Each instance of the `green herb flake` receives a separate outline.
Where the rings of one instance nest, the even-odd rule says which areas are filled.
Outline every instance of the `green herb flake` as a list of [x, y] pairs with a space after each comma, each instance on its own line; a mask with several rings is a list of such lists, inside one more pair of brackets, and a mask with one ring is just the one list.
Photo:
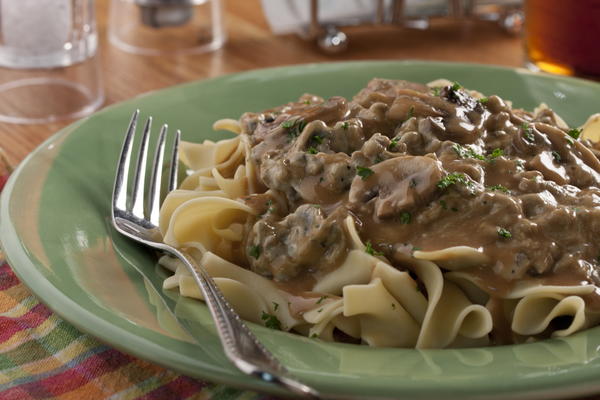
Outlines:
[[523, 135], [526, 141], [531, 143], [535, 142], [535, 137], [533, 133], [532, 129], [529, 123], [526, 122], [522, 124], [521, 128], [522, 128], [524, 132]]
[[290, 119], [285, 121], [280, 125], [288, 131], [288, 136], [293, 139], [299, 136], [305, 128], [306, 124], [302, 119]]
[[321, 205], [319, 204], [311, 204], [312, 207], [319, 209], [321, 208]]
[[556, 162], [561, 162], [562, 158], [558, 152], [556, 151], [552, 151], [551, 153], [553, 157]]
[[489, 98], [488, 97], [484, 97], [479, 99], [478, 100], [478, 101], [480, 104], [484, 104], [488, 102], [489, 100]]
[[460, 211], [459, 210], [458, 208], [454, 207], [453, 208], [452, 206], [451, 211], [456, 212]]
[[328, 298], [328, 296], [324, 295], [325, 296], [321, 296], [316, 302], [317, 305], [322, 303], [324, 300]]
[[570, 137], [576, 140], [580, 137], [582, 130], [583, 129], [577, 128], [572, 128], [574, 129], [570, 129], [567, 133]]
[[505, 239], [509, 239], [512, 238], [512, 234], [507, 229], [503, 228], [498, 228], [497, 232], [500, 237]]
[[312, 154], [317, 154], [318, 152], [318, 151], [314, 146], [313, 148], [312, 146], [307, 149], [307, 153]]
[[349, 123], [348, 122], [344, 122], [342, 125], [342, 128], [345, 130], [347, 130], [349, 126]]
[[400, 220], [401, 224], [410, 224], [411, 222], [411, 217], [412, 219], [411, 213], [407, 212], [402, 212], [400, 215]]
[[374, 171], [367, 167], [357, 166], [356, 169], [358, 177], [359, 176], [363, 179], [361, 180], [365, 180], [369, 177], [374, 174]]
[[273, 304], [273, 311], [277, 311], [279, 307], [279, 304], [276, 302], [272, 302]]
[[414, 115], [414, 110], [415, 110], [414, 106], [410, 106], [409, 111], [408, 111], [406, 120], [407, 120], [411, 119]]
[[375, 256], [382, 256], [383, 254], [384, 253], [375, 250], [372, 246], [371, 242], [369, 241], [367, 241], [365, 245], [365, 252], [368, 254]]
[[394, 138], [395, 139], [392, 139], [389, 146], [388, 147], [389, 150], [392, 150], [398, 143], [399, 142], [398, 139]]
[[455, 184], [461, 184], [466, 186], [470, 186], [473, 184], [469, 180], [464, 173], [452, 173], [447, 175], [439, 181], [436, 185], [438, 188], [443, 190]]
[[495, 148], [492, 152], [488, 157], [488, 161], [491, 162], [495, 160], [495, 159], [504, 155], [504, 151], [503, 150], [499, 148]]
[[451, 87], [450, 88], [451, 90], [456, 91], [461, 89], [462, 87], [459, 83], [455, 81]]
[[319, 135], [316, 135], [312, 136], [311, 140], [318, 144], [322, 144], [323, 142], [323, 137]]
[[278, 318], [274, 315], [267, 313], [263, 311], [261, 316], [261, 320], [264, 321], [265, 326], [268, 328], [277, 330], [281, 330], [281, 323]]
[[381, 156], [376, 156], [375, 161], [374, 159], [375, 163], [376, 164], [377, 164], [385, 160], [382, 159], [384, 158], [379, 157]]
[[468, 158], [472, 158], [480, 160], [485, 160], [486, 158], [484, 156], [477, 153], [473, 150], [469, 148], [464, 147], [459, 144], [453, 144], [452, 148], [460, 158], [464, 159]]
[[487, 188], [492, 191], [500, 191], [506, 193], [510, 193], [509, 189], [504, 186], [500, 184], [496, 185], [490, 186]]
[[250, 256], [256, 259], [258, 259], [260, 255], [261, 251], [261, 247], [258, 245], [252, 245], [254, 246], [250, 246], [248, 251]]
[[431, 90], [434, 96], [440, 96], [442, 87], [434, 87], [432, 88], [431, 89]]
[[439, 202], [442, 208], [442, 209], [447, 210], [448, 208], [447, 204], [445, 200], [440, 200]]
[[303, 103], [306, 105], [310, 105], [311, 103], [311, 101], [309, 100], [305, 100]]
[[323, 310], [323, 308], [321, 308], [316, 311], [319, 313], [321, 313]]

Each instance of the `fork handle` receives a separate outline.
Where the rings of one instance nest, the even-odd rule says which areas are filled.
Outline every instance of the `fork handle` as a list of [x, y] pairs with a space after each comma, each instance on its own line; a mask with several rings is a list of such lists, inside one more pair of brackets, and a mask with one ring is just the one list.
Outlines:
[[282, 364], [265, 348], [233, 309], [213, 280], [205, 269], [195, 261], [195, 259], [185, 252], [177, 250], [171, 252], [182, 261], [194, 278], [201, 291], [215, 322], [218, 334], [226, 355], [234, 364], [240, 370], [246, 374], [256, 376], [265, 381], [279, 385], [295, 393], [300, 394], [306, 397], [317, 399], [321, 397], [316, 390], [296, 380]]

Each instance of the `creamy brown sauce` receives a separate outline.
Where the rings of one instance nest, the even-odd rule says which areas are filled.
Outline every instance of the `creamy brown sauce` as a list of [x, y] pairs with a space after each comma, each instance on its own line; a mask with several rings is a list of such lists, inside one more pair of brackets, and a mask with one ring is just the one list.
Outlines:
[[[600, 283], [600, 163], [591, 146], [570, 136], [550, 109], [536, 114], [513, 108], [498, 96], [476, 99], [463, 88], [450, 86], [433, 90], [423, 85], [409, 82], [375, 79], [350, 101], [337, 96], [326, 100], [306, 94], [298, 101], [260, 113], [247, 113], [241, 118], [243, 134], [250, 136], [252, 161], [256, 164], [265, 193], [249, 196], [245, 201], [262, 215], [251, 224], [245, 245], [249, 252], [246, 265], [254, 271], [298, 292], [309, 288], [319, 277], [337, 267], [348, 250], [348, 241], [341, 223], [350, 213], [356, 220], [360, 236], [399, 268], [404, 268], [402, 261], [416, 249], [427, 251], [462, 245], [478, 248], [490, 259], [490, 264], [471, 269], [492, 297], [508, 290], [516, 280], [527, 279], [556, 284]], [[598, 305], [597, 296], [585, 296], [589, 304]]]

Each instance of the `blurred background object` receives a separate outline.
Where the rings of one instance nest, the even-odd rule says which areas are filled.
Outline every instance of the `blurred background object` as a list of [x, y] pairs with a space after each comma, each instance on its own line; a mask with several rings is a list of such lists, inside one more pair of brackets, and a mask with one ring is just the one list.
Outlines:
[[88, 114], [97, 109], [103, 101], [103, 91], [97, 54], [98, 40], [96, 32], [94, 0], [5, 0], [0, 2], [0, 121], [12, 123], [41, 123], [70, 118], [78, 118]]
[[554, 0], [525, 0], [525, 9], [527, 17], [525, 39], [528, 65], [531, 69], [566, 75], [593, 76], [600, 77], [600, 0], [578, 0], [574, 1]]
[[520, 34], [524, 20], [521, 0], [353, 0], [262, 0], [262, 6], [272, 31], [277, 34], [282, 34], [295, 32], [307, 40], [315, 40], [320, 49], [328, 53], [336, 53], [346, 50], [349, 42], [348, 36], [340, 29], [351, 26], [373, 26], [390, 25], [423, 30], [429, 28], [431, 19], [450, 16], [456, 19], [470, 18], [496, 22], [501, 29], [510, 34]]
[[109, 28], [109, 38], [112, 44], [127, 52], [146, 55], [153, 55], [183, 53], [200, 53], [215, 50], [223, 46], [226, 39], [221, 4], [220, 0], [111, 0]]

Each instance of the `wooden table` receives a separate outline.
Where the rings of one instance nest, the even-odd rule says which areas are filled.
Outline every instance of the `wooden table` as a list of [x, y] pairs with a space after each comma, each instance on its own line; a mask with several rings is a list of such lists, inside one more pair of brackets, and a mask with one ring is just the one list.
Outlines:
[[[141, 93], [189, 81], [208, 78], [235, 72], [259, 68], [301, 63], [377, 59], [421, 59], [471, 62], [520, 67], [523, 61], [523, 54], [519, 38], [506, 35], [494, 23], [462, 21], [434, 21], [430, 30], [422, 31], [385, 27], [377, 28], [358, 28], [345, 30], [351, 40], [350, 48], [344, 53], [333, 56], [321, 53], [313, 43], [305, 42], [294, 35], [274, 36], [269, 29], [258, 0], [225, 0], [226, 23], [229, 39], [222, 49], [206, 54], [166, 57], [138, 56], [126, 53], [109, 44], [107, 38], [107, 11], [109, 0], [98, 0], [98, 22], [100, 34], [100, 48], [103, 67], [106, 98], [104, 106], [130, 98]], [[49, 136], [72, 121], [44, 125], [16, 125], [0, 123], [0, 146], [6, 150], [12, 163], [17, 163]]]

